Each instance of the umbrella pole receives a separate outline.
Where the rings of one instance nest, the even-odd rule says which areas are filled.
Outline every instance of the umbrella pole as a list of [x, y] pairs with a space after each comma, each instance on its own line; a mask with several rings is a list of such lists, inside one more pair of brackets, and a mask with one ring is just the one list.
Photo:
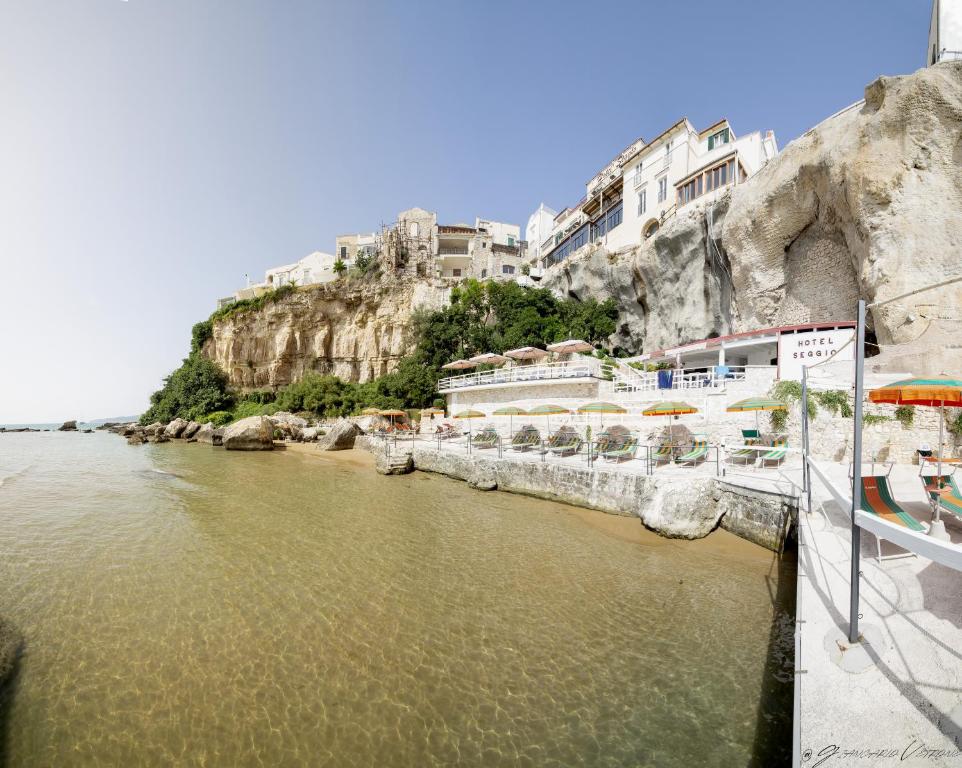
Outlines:
[[[944, 399], [940, 404], [940, 414], [939, 425], [940, 423], [939, 439], [937, 473], [938, 479], [936, 482], [936, 487], [941, 486], [942, 470], [943, 438], [944, 420]], [[940, 515], [941, 505], [937, 496], [936, 502], [935, 519], [937, 523], [940, 519]]]

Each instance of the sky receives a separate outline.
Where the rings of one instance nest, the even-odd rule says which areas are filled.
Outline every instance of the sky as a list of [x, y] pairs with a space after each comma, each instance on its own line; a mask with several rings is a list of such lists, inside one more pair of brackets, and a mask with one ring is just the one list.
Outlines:
[[441, 222], [472, 222], [476, 216], [523, 225], [541, 201], [558, 210], [581, 199], [585, 182], [635, 138], [653, 138], [684, 115], [699, 129], [727, 116], [737, 134], [772, 129], [782, 147], [824, 118], [862, 97], [864, 86], [878, 76], [908, 73], [924, 65], [930, 8], [928, 0], [809, 0], [801, 2], [524, 2], [247, 0], [0, 0], [0, 423], [42, 422], [136, 414], [188, 351], [191, 326], [251, 278], [317, 250], [333, 252], [336, 234], [375, 230], [410, 206], [435, 210]]

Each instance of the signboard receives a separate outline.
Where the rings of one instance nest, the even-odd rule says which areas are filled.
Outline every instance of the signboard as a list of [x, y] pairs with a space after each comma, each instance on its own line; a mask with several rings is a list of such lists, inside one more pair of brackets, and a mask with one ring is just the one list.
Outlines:
[[854, 361], [855, 351], [854, 338], [855, 328], [832, 330], [805, 331], [789, 334], [780, 334], [778, 340], [778, 354], [779, 380], [801, 380], [802, 366], [812, 366], [830, 359], [834, 361]]

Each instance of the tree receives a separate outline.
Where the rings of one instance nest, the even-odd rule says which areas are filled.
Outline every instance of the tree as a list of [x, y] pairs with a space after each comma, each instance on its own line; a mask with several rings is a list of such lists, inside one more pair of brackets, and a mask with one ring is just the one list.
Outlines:
[[182, 365], [167, 377], [162, 388], [151, 395], [151, 405], [141, 418], [143, 425], [157, 421], [167, 423], [175, 418], [196, 419], [205, 414], [230, 408], [234, 402], [227, 389], [228, 377], [215, 363], [197, 352], [193, 352], [184, 360]]
[[334, 263], [332, 268], [335, 274], [339, 276], [346, 271], [346, 265], [342, 259], [338, 258]]

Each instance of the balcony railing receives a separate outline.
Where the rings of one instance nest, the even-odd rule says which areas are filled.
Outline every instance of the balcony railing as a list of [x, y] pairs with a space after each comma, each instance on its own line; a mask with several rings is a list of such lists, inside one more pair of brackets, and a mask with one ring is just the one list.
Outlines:
[[592, 377], [603, 378], [600, 369], [588, 361], [563, 361], [550, 363], [527, 365], [517, 365], [511, 367], [470, 373], [441, 379], [438, 383], [438, 391], [474, 386], [503, 384], [538, 381]]
[[452, 255], [457, 256], [467, 256], [469, 252], [468, 247], [439, 247], [439, 255], [442, 256]]
[[706, 369], [690, 370], [685, 369], [668, 371], [663, 373], [671, 373], [671, 381], [667, 382], [667, 375], [663, 375], [659, 382], [659, 371], [641, 371], [626, 365], [619, 365], [613, 372], [614, 388], [616, 392], [647, 392], [659, 390], [689, 390], [722, 389], [730, 382], [746, 381], [746, 366], [714, 366]]

